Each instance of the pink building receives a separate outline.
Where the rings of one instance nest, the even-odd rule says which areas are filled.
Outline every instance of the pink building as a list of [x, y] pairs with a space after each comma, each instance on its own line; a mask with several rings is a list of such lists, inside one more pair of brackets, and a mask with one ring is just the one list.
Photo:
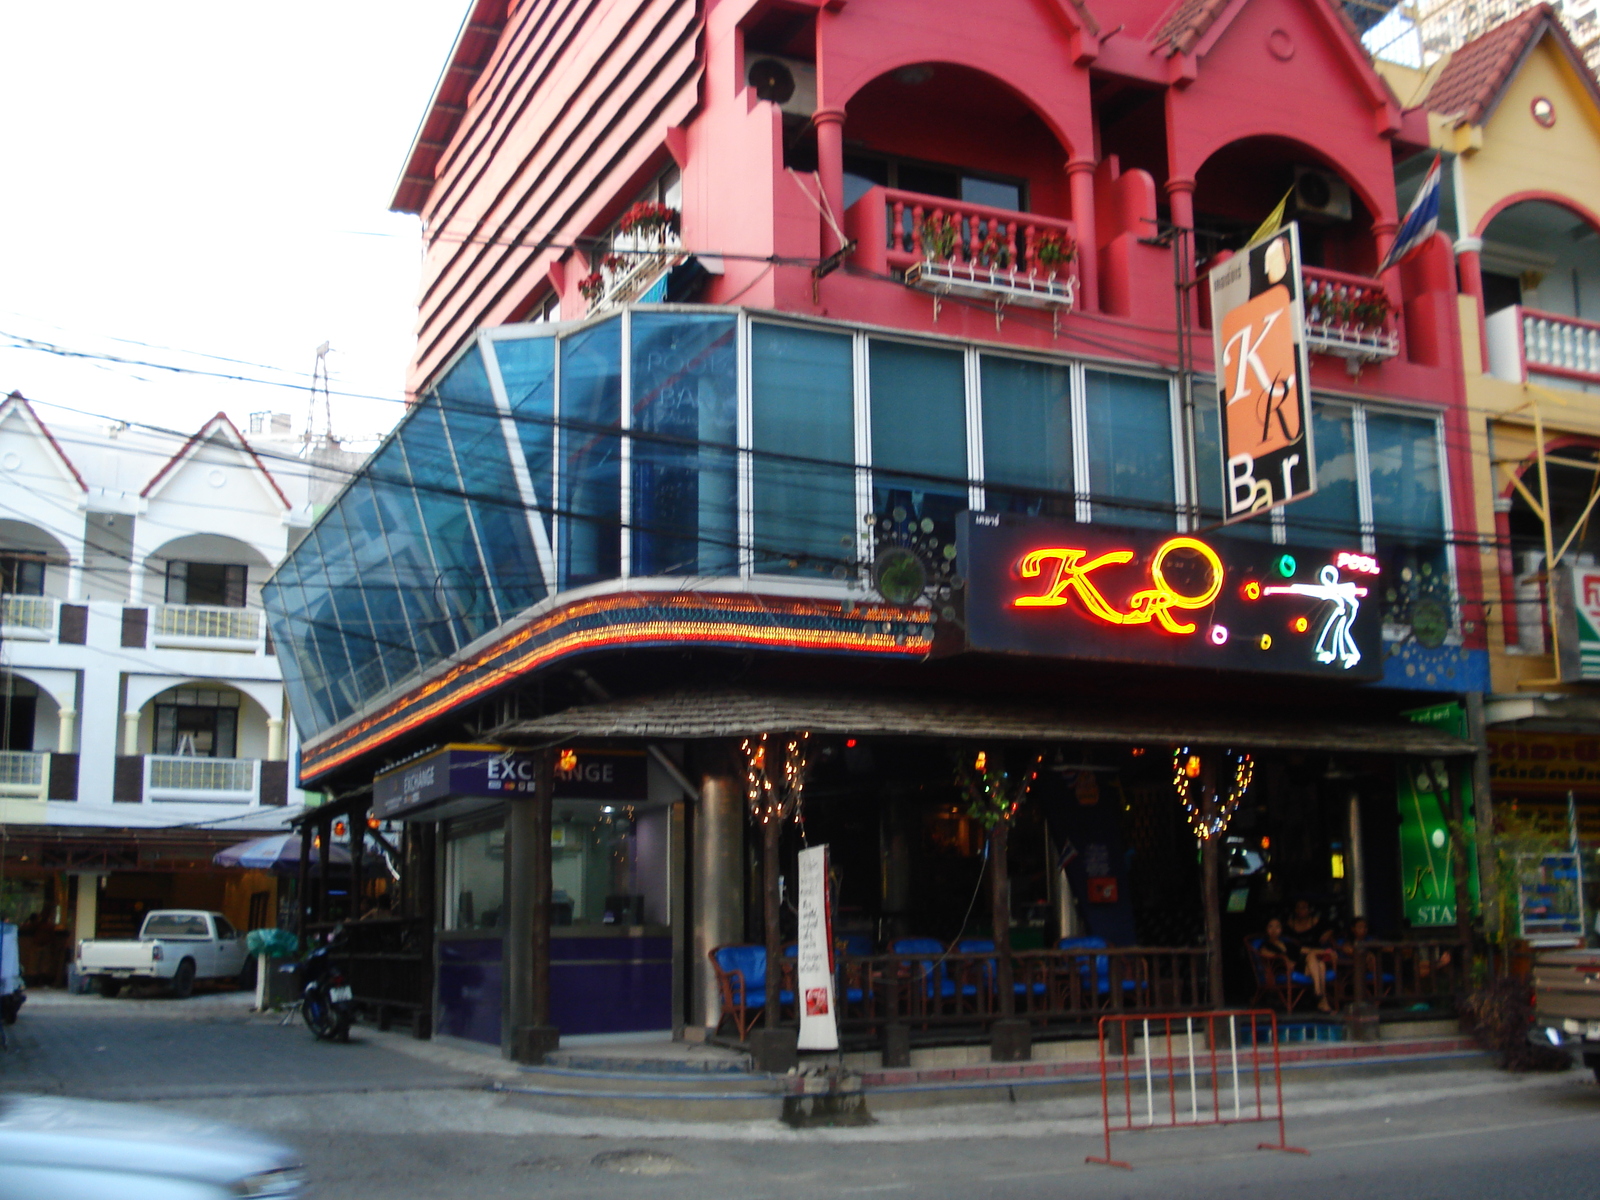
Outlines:
[[[411, 413], [267, 590], [305, 737], [303, 778], [344, 797], [305, 827], [367, 813], [403, 821], [440, 882], [405, 901], [440, 953], [431, 993], [411, 996], [436, 1027], [536, 1058], [554, 1035], [648, 1029], [744, 1039], [757, 1009], [729, 989], [733, 962], [776, 973], [790, 928], [775, 901], [800, 839], [830, 843], [839, 874], [838, 929], [859, 974], [840, 978], [843, 1035], [903, 1060], [907, 1028], [990, 1031], [997, 1057], [1026, 1056], [1030, 1039], [1072, 1036], [1101, 1007], [1296, 999], [1265, 985], [1240, 946], [1273, 909], [1302, 898], [1339, 920], [1365, 915], [1398, 955], [1467, 927], [1469, 896], [1440, 856], [1425, 907], [1401, 883], [1458, 803], [1472, 749], [1464, 713], [1486, 678], [1475, 559], [1455, 550], [1472, 532], [1454, 269], [1447, 238], [1376, 277], [1398, 227], [1397, 164], [1412, 190], [1427, 158], [1425, 115], [1405, 112], [1328, 0], [937, 3], [933, 0], [649, 0], [635, 5], [478, 0], [464, 25], [396, 188], [394, 208], [422, 216], [425, 247]], [[1303, 301], [1316, 493], [1224, 528], [1224, 469], [1206, 274], [1228, 262], [1283, 199], [1305, 268], [1285, 284]], [[779, 836], [747, 831], [748, 735], [809, 731], [811, 799]], [[1032, 795], [990, 857], [1013, 876], [981, 923], [965, 919], [986, 867], [984, 823], [956, 785], [956, 767], [1033, 761]], [[858, 981], [929, 948], [955, 950], [969, 981], [949, 995], [886, 992]], [[1423, 796], [1405, 764], [1418, 754], [1455, 765]], [[987, 968], [1008, 930], [1034, 966]], [[769, 1006], [768, 1049], [794, 1021], [792, 997]], [[483, 772], [484, 747], [502, 747], [511, 787]], [[1083, 947], [1120, 953], [1108, 977]], [[766, 942], [753, 959], [718, 947]]]

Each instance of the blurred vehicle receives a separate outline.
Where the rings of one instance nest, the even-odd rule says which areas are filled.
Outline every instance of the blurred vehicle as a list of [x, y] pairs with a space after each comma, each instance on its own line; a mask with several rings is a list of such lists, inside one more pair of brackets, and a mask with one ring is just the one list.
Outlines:
[[195, 910], [153, 910], [146, 915], [137, 940], [86, 939], [78, 944], [77, 959], [79, 974], [92, 979], [103, 996], [115, 996], [127, 983], [143, 980], [164, 982], [178, 998], [188, 997], [196, 980], [221, 979], [236, 981], [245, 975], [249, 961], [245, 941], [222, 914]]
[[181, 1114], [130, 1105], [47, 1096], [21, 1095], [0, 1098], [0, 1195], [9, 1200], [289, 1200], [306, 1195], [306, 1175], [298, 1155], [289, 1148], [237, 1128]]
[[1592, 1069], [1600, 1081], [1600, 950], [1590, 949], [1543, 950], [1536, 955], [1533, 970], [1534, 1009], [1530, 1040], [1565, 1051], [1570, 1058]]

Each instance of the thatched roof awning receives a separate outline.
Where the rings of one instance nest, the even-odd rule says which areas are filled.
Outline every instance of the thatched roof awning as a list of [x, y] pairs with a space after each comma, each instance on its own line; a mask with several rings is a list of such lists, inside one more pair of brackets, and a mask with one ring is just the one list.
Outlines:
[[1165, 711], [1152, 707], [1136, 711], [1074, 710], [843, 692], [772, 692], [720, 689], [645, 695], [577, 707], [540, 718], [513, 723], [493, 733], [496, 739], [511, 744], [583, 738], [682, 740], [744, 736], [764, 731], [805, 730], [815, 734], [1041, 742], [1183, 743], [1222, 744], [1250, 750], [1287, 749], [1400, 754], [1433, 757], [1473, 754], [1473, 745], [1434, 728], [1407, 721], [1360, 722], [1273, 719], [1225, 712]]

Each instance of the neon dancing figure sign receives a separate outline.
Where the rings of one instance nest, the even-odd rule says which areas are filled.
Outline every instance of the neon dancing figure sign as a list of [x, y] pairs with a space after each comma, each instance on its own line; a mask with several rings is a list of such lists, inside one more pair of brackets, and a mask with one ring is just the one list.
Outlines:
[[1365, 603], [1380, 568], [1375, 556], [1352, 551], [1294, 550], [1259, 542], [1154, 533], [1007, 514], [965, 513], [958, 540], [967, 584], [967, 642], [972, 649], [1361, 678], [1382, 674], [1376, 611]]

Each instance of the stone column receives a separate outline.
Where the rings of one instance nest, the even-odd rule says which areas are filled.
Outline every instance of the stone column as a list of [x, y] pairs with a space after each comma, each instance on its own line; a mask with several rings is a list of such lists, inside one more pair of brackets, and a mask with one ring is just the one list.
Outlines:
[[58, 727], [57, 752], [64, 754], [75, 753], [77, 726], [77, 710], [69, 707], [63, 707], [58, 712]]
[[[843, 126], [846, 114], [843, 109], [819, 109], [813, 116], [817, 141], [818, 174], [825, 203], [842, 229], [844, 221], [844, 205]], [[822, 245], [824, 255], [835, 253], [842, 248], [839, 238], [824, 220]]]
[[692, 1003], [688, 1021], [711, 1031], [720, 1017], [720, 1001], [708, 954], [715, 947], [739, 940], [742, 921], [743, 794], [735, 779], [724, 776], [705, 776], [700, 787], [701, 803], [694, 815], [693, 878]]
[[267, 728], [268, 733], [266, 759], [270, 761], [282, 761], [285, 757], [284, 734], [284, 721], [277, 717], [268, 717]]
[[1095, 163], [1087, 158], [1075, 157], [1068, 162], [1067, 169], [1072, 217], [1076, 228], [1078, 244], [1078, 274], [1080, 291], [1075, 306], [1079, 311], [1094, 312], [1099, 310], [1097, 245], [1094, 186]]
[[1481, 372], [1488, 373], [1489, 365], [1481, 258], [1483, 239], [1475, 237], [1466, 237], [1457, 240], [1454, 247], [1456, 255], [1460, 292], [1473, 299], [1478, 328]]
[[131, 757], [139, 755], [138, 736], [140, 715], [137, 711], [124, 712], [123, 721], [123, 755]]

